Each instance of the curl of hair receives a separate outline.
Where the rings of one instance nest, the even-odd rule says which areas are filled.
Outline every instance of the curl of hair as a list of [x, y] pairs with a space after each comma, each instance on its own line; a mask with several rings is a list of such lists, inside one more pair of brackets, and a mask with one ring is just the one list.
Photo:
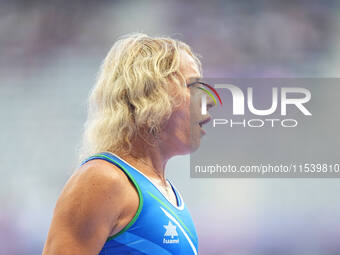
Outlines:
[[[105, 151], [115, 152], [120, 151], [131, 151], [132, 142], [143, 130], [153, 134], [158, 133], [169, 118], [175, 107], [181, 104], [184, 99], [185, 80], [180, 72], [180, 51], [184, 50], [195, 59], [199, 68], [201, 64], [188, 45], [182, 42], [166, 37], [151, 37], [144, 34], [132, 34], [122, 38], [115, 43], [103, 61], [96, 83], [91, 92], [88, 103], [88, 117], [84, 127], [83, 142], [80, 151], [80, 161], [92, 154]], [[175, 96], [169, 96], [169, 84], [177, 84], [180, 89]]]

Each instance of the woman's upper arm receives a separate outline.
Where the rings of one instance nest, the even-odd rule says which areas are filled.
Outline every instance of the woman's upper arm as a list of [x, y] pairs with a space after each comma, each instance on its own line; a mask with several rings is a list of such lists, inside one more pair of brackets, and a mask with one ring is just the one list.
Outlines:
[[43, 253], [44, 255], [67, 254], [98, 254], [105, 242], [117, 223], [124, 204], [120, 198], [124, 193], [124, 175], [119, 171], [114, 171], [113, 166], [101, 160], [93, 160], [82, 166], [70, 179], [65, 186], [56, 204], [52, 221]]

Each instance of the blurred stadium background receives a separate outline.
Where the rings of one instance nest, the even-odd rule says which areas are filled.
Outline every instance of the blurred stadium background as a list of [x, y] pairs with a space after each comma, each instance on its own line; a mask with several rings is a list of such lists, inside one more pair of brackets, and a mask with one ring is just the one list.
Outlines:
[[[56, 199], [67, 179], [77, 167], [77, 151], [86, 115], [86, 99], [102, 60], [114, 41], [123, 34], [134, 32], [142, 32], [154, 35], [168, 35], [189, 43], [195, 51], [202, 56], [205, 77], [338, 77], [340, 73], [340, 1], [296, 1], [142, 1], [36, 1], [0, 0], [0, 140], [1, 144], [0, 165], [0, 254], [40, 254], [45, 240]], [[266, 255], [331, 255], [340, 254], [340, 202], [340, 180], [325, 179], [190, 179], [188, 156], [174, 158], [168, 165], [168, 176], [182, 192], [195, 220], [200, 240], [199, 254]]]

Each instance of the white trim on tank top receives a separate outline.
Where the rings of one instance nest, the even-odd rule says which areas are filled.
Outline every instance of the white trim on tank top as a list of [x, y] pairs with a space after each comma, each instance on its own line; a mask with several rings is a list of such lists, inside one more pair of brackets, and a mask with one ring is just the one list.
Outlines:
[[168, 179], [167, 181], [169, 184], [174, 190], [174, 195], [176, 196], [176, 200], [177, 202], [177, 197], [176, 192], [179, 196], [179, 197], [181, 205], [179, 206], [175, 204], [172, 203], [161, 191], [153, 182], [152, 180], [139, 170], [137, 169], [129, 163], [117, 155], [113, 153], [108, 151], [103, 151], [106, 153], [108, 153], [116, 157], [141, 174], [157, 189], [170, 204], [179, 210], [183, 210], [184, 208], [184, 202], [181, 195], [178, 190]]

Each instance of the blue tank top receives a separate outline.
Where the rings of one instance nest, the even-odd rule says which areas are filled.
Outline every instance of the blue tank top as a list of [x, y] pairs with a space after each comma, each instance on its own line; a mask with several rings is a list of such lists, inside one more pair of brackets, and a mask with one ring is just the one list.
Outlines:
[[139, 197], [139, 204], [137, 212], [131, 221], [119, 232], [113, 236], [108, 238], [99, 255], [128, 254], [152, 254], [159, 255], [174, 254], [178, 255], [183, 254], [188, 255], [193, 254], [197, 254], [198, 244], [198, 237], [190, 214], [181, 196], [171, 183], [169, 182], [176, 196], [177, 205], [172, 204], [145, 175], [117, 156], [107, 152], [94, 155], [84, 161], [81, 165], [93, 159], [101, 159], [110, 162], [122, 170], [136, 187]]

